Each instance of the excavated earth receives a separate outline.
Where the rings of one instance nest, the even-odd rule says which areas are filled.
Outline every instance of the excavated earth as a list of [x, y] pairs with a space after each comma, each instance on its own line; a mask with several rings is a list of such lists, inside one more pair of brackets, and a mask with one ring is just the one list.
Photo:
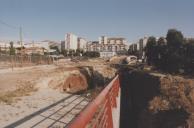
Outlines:
[[[0, 70], [0, 125], [4, 126], [19, 119], [28, 115], [42, 108], [50, 105], [69, 95], [87, 94], [87, 96], [92, 95], [92, 93], [100, 92], [99, 88], [102, 88], [115, 76], [116, 70], [108, 65], [104, 60], [98, 59], [93, 59], [80, 62], [62, 61], [57, 63], [57, 65], [49, 65], [35, 66], [19, 68], [14, 68], [13, 70], [9, 68]], [[91, 90], [99, 90], [97, 91], [89, 91]], [[90, 98], [89, 96], [85, 98]]]

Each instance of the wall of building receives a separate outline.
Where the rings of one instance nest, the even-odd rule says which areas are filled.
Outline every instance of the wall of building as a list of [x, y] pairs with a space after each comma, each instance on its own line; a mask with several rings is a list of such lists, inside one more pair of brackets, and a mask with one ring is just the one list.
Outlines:
[[77, 36], [71, 33], [67, 33], [65, 37], [65, 49], [70, 50], [71, 49], [72, 50], [76, 50], [78, 47], [78, 40]]
[[78, 38], [78, 49], [82, 49], [82, 50], [86, 51], [86, 49], [87, 41], [83, 38]]

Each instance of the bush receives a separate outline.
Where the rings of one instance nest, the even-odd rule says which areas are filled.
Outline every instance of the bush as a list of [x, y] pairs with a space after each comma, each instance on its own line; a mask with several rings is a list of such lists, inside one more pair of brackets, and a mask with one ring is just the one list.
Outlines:
[[181, 77], [166, 76], [166, 77], [161, 78], [160, 83], [160, 88], [161, 94], [158, 96], [154, 97], [152, 101], [150, 101], [150, 105], [149, 108], [151, 111], [156, 113], [160, 111], [178, 109], [183, 109], [187, 112], [189, 113], [193, 113], [194, 111], [193, 104], [194, 106], [194, 89], [193, 80], [181, 78]]
[[84, 53], [84, 56], [92, 58], [99, 57], [100, 57], [100, 53], [95, 51], [88, 51]]

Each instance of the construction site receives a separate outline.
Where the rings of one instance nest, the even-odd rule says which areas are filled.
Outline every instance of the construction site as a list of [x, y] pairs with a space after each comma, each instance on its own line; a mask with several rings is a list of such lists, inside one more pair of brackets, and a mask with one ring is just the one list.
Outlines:
[[[100, 98], [101, 93], [105, 92], [110, 85], [109, 90], [104, 95], [105, 100], [109, 95], [117, 96], [116, 101], [111, 100], [112, 116], [107, 116], [107, 120], [113, 119], [113, 121], [108, 123], [107, 127], [134, 128], [194, 128], [194, 122], [193, 108], [194, 100], [194, 79], [191, 77], [175, 76], [167, 74], [163, 74], [153, 70], [150, 67], [140, 63], [133, 65], [126, 63], [126, 56], [117, 56], [108, 60], [98, 58], [90, 59], [59, 59], [49, 64], [41, 64], [31, 65], [23, 63], [22, 65], [14, 67], [10, 61], [1, 61], [1, 65], [3, 65], [0, 70], [0, 126], [7, 128], [37, 128], [50, 127], [55, 128], [64, 127], [68, 127], [72, 128], [74, 124], [78, 124], [82, 122], [78, 120], [79, 118], [83, 119], [83, 113], [90, 113], [94, 101], [98, 104], [95, 100]], [[104, 102], [100, 101], [101, 107], [99, 105], [91, 114], [91, 118], [84, 117], [85, 118], [85, 127], [94, 127], [99, 122], [98, 127], [106, 127], [103, 124], [108, 121], [101, 122], [98, 118], [104, 115], [97, 116], [102, 108], [106, 116], [108, 114], [102, 107]], [[119, 80], [117, 83], [119, 91], [117, 95], [113, 95], [115, 91], [109, 94], [114, 85], [115, 78]], [[77, 128], [81, 127], [84, 124], [76, 125]], [[120, 110], [114, 109], [115, 105]], [[111, 85], [111, 80], [113, 85]]]
[[[115, 75], [116, 69], [112, 68], [106, 64], [104, 60], [99, 59], [83, 60], [85, 61], [74, 62], [69, 59], [62, 59], [56, 61], [49, 65], [41, 64], [30, 66], [23, 62], [23, 66], [12, 67], [12, 63], [8, 61], [1, 62], [2, 67], [0, 73], [0, 83], [1, 81], [0, 90], [1, 91], [0, 98], [0, 106], [1, 110], [0, 114], [0, 123], [1, 127], [16, 127], [17, 125], [13, 123], [23, 118], [25, 119], [21, 123], [25, 122], [31, 118], [25, 118], [32, 114], [36, 113], [33, 118], [38, 118], [37, 121], [40, 121], [40, 123], [32, 123], [35, 121], [28, 121], [27, 125], [23, 126], [18, 124], [18, 127], [33, 127], [33, 125], [40, 127], [55, 126], [64, 126], [68, 124], [76, 114], [77, 114], [92, 100]], [[57, 120], [62, 116], [60, 115], [64, 116], [66, 112], [70, 113], [65, 116], [65, 118], [60, 119], [64, 121]], [[57, 110], [62, 106], [63, 106], [61, 110]]]

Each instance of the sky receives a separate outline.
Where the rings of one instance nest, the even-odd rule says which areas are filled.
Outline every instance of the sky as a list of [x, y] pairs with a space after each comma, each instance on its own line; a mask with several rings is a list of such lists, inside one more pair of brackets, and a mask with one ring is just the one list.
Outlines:
[[19, 40], [19, 27], [22, 26], [24, 40], [57, 40], [55, 41], [64, 40], [66, 33], [71, 32], [88, 40], [98, 40], [98, 37], [104, 35], [108, 36], [125, 37], [129, 42], [133, 42], [145, 36], [165, 36], [169, 28], [175, 28], [181, 31], [187, 37], [194, 37], [194, 0], [0, 0], [0, 40], [6, 39], [13, 40]]

